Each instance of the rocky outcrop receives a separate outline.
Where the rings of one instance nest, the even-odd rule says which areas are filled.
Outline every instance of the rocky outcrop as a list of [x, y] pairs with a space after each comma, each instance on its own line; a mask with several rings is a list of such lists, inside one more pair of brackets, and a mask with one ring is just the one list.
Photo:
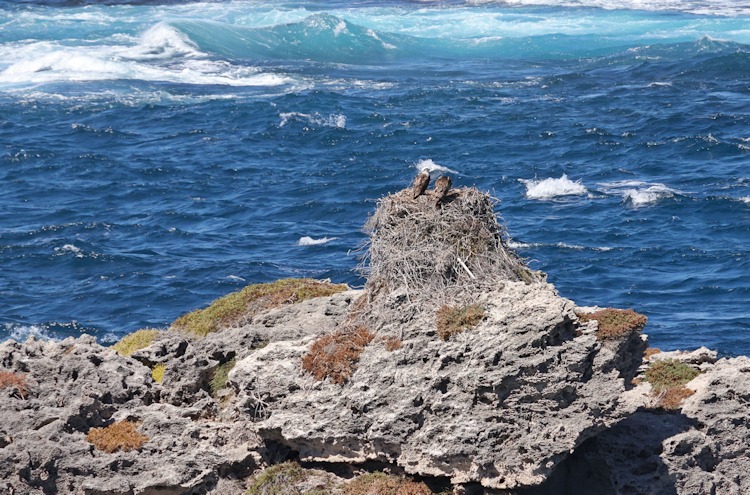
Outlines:
[[[680, 360], [688, 379], [703, 371], [667, 403], [655, 401], [648, 383], [639, 382], [646, 340], [640, 333], [643, 324], [606, 327], [603, 315], [583, 323], [573, 302], [559, 296], [543, 273], [530, 270], [509, 247], [490, 198], [472, 187], [450, 190], [436, 209], [434, 200], [404, 192], [384, 197], [370, 223], [370, 277], [364, 291], [344, 291], [328, 297], [299, 296], [285, 280], [283, 297], [265, 285], [211, 307], [232, 310], [231, 318], [217, 310], [195, 313], [213, 319], [199, 338], [174, 328], [137, 342], [148, 346], [124, 357], [86, 337], [55, 342], [0, 343], [0, 494], [207, 494], [278, 493], [299, 495], [305, 493], [368, 493], [423, 493], [452, 487], [456, 494], [550, 495], [685, 494], [750, 494], [748, 448], [750, 425], [746, 412], [750, 398], [750, 359], [718, 359], [710, 350], [650, 355], [651, 364], [661, 359]], [[351, 482], [357, 472], [374, 470], [417, 477], [416, 482], [378, 474]], [[661, 410], [663, 404], [677, 407], [685, 396], [681, 410]], [[115, 431], [128, 432], [130, 439], [112, 438]], [[261, 467], [276, 467], [257, 476]]]
[[274, 342], [240, 360], [228, 377], [238, 393], [238, 403], [245, 414], [256, 418], [260, 435], [267, 441], [284, 446], [305, 461], [336, 463], [361, 463], [372, 460], [417, 475], [449, 478], [453, 484], [475, 483], [494, 488], [511, 488], [540, 484], [572, 449], [631, 412], [619, 399], [626, 387], [625, 379], [638, 367], [645, 344], [638, 334], [625, 341], [603, 343], [596, 340], [593, 328], [577, 327], [573, 303], [558, 296], [551, 285], [510, 282], [477, 301], [486, 308], [486, 319], [477, 327], [445, 342], [437, 337], [432, 313], [417, 317], [399, 328], [403, 346], [389, 353], [381, 343], [370, 344], [363, 353], [357, 370], [345, 386], [315, 381], [299, 365], [315, 336]]
[[[696, 360], [705, 371], [686, 386], [695, 392], [676, 413], [645, 409], [650, 397], [648, 384], [625, 390], [645, 342], [637, 334], [622, 341], [596, 341], [594, 324], [578, 325], [572, 302], [559, 297], [548, 284], [506, 283], [479, 301], [488, 311], [480, 325], [443, 342], [436, 335], [434, 321], [426, 314], [400, 326], [401, 348], [389, 352], [378, 336], [365, 350], [356, 371], [344, 386], [315, 380], [301, 369], [300, 360], [314, 339], [339, 327], [360, 292], [352, 291], [284, 307], [259, 315], [251, 324], [197, 340], [169, 332], [131, 358], [123, 358], [86, 336], [56, 343], [35, 340], [0, 343], [1, 369], [25, 375], [29, 386], [26, 395], [11, 387], [0, 388], [0, 492], [17, 494], [70, 493], [110, 494], [187, 493], [242, 494], [252, 483], [249, 476], [260, 466], [292, 457], [340, 473], [365, 468], [415, 474], [444, 487], [453, 483], [473, 494], [500, 488], [519, 495], [656, 494], [749, 493], [747, 448], [750, 426], [746, 413], [750, 396], [750, 359]], [[150, 439], [138, 451], [101, 452], [85, 439], [89, 429], [125, 419], [137, 422], [139, 431]], [[235, 392], [213, 398], [203, 377], [232, 353], [239, 360], [229, 379]], [[145, 363], [168, 362], [164, 384], [155, 383]], [[396, 326], [381, 328], [381, 337], [395, 330]]]
[[[745, 494], [750, 492], [750, 457], [748, 457], [750, 436], [750, 419], [746, 413], [750, 404], [750, 359], [743, 357], [719, 360], [714, 364], [706, 365], [706, 360], [693, 358], [708, 353], [702, 352], [682, 353], [685, 360], [703, 366], [704, 372], [686, 385], [695, 393], [684, 401], [681, 410], [671, 412], [642, 408], [586, 443], [564, 463], [556, 477], [549, 482], [558, 486], [579, 486], [578, 491], [552, 491], [548, 493], [660, 495]], [[596, 483], [580, 484], [582, 473], [590, 472], [595, 466], [597, 475]], [[644, 403], [648, 403], [649, 386], [645, 384], [639, 387]], [[681, 354], [673, 354], [667, 359], [674, 359]]]
[[[244, 476], [254, 467], [258, 442], [251, 428], [240, 418], [232, 423], [200, 422], [192, 420], [198, 413], [192, 408], [159, 403], [161, 387], [152, 380], [150, 369], [135, 360], [122, 357], [96, 343], [93, 337], [85, 336], [77, 339], [70, 338], [58, 343], [30, 339], [24, 343], [6, 342], [0, 345], [0, 362], [4, 369], [22, 374], [28, 383], [28, 393], [22, 395], [11, 387], [0, 389], [0, 456], [0, 492], [12, 494], [110, 494], [161, 493], [169, 494], [204, 493], [218, 486], [223, 473], [232, 471]], [[124, 419], [135, 421], [149, 439], [139, 451], [106, 453], [96, 449], [85, 438], [90, 429]]]

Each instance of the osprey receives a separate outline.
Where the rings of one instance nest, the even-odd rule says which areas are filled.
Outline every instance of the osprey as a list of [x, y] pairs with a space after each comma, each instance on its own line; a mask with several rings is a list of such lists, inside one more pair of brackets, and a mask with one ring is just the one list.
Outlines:
[[450, 189], [452, 184], [451, 178], [449, 176], [441, 175], [436, 181], [434, 187], [434, 195], [436, 199], [435, 202], [435, 207], [438, 207], [443, 198], [446, 196]]
[[417, 176], [414, 181], [413, 186], [413, 199], [415, 199], [424, 193], [428, 187], [430, 180], [430, 176], [428, 168], [423, 168]]

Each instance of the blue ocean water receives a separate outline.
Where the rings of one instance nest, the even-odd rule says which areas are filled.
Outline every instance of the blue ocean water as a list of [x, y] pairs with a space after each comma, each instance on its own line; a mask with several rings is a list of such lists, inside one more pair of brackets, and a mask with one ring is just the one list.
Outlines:
[[157, 2], [31, 1], [0, 1], [0, 339], [36, 334], [52, 338], [91, 333], [106, 343], [143, 326], [165, 326], [177, 316], [247, 284], [292, 276], [308, 276], [359, 285], [354, 251], [365, 239], [360, 229], [380, 196], [407, 186], [420, 167], [452, 171], [455, 185], [474, 185], [495, 195], [516, 249], [549, 276], [561, 294], [585, 305], [632, 307], [648, 315], [651, 344], [666, 349], [711, 346], [727, 354], [750, 354], [750, 8], [730, 1], [625, 0], [466, 2]]

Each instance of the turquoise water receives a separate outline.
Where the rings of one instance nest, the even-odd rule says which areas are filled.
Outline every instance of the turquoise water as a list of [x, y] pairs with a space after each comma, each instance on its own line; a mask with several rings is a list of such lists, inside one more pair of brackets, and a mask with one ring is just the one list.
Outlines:
[[380, 196], [407, 186], [420, 167], [451, 173], [455, 185], [474, 185], [496, 196], [515, 248], [556, 285], [561, 294], [583, 305], [632, 307], [650, 316], [647, 330], [654, 345], [669, 349], [708, 345], [729, 354], [750, 354], [750, 261], [750, 12], [732, 2], [599, 2], [537, 2], [471, 3], [359, 2], [293, 3], [235, 2], [135, 4], [83, 2], [0, 2], [0, 339], [35, 334], [56, 338], [90, 332], [106, 343], [143, 326], [164, 326], [181, 314], [247, 284], [291, 276], [308, 276], [361, 285], [353, 252], [365, 238], [359, 230]]

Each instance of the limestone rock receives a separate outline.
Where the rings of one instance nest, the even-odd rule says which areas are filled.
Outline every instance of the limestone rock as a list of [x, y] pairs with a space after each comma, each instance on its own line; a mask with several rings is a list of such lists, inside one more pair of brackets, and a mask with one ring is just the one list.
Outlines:
[[[737, 495], [750, 493], [750, 446], [750, 420], [747, 414], [750, 401], [750, 358], [720, 359], [685, 386], [696, 392], [684, 401], [681, 411], [675, 412], [640, 410], [582, 446], [565, 468], [565, 480], [575, 479], [571, 473], [580, 472], [597, 464], [599, 473], [608, 480], [595, 491], [578, 491], [582, 495], [596, 494], [669, 495], [726, 494]], [[559, 485], [567, 482], [559, 479]]]
[[558, 296], [551, 285], [509, 282], [478, 300], [486, 309], [486, 318], [478, 327], [443, 342], [436, 335], [434, 317], [428, 314], [405, 321], [399, 329], [403, 347], [389, 353], [377, 340], [364, 350], [357, 370], [343, 388], [328, 381], [317, 382], [301, 369], [300, 362], [316, 336], [273, 342], [239, 361], [229, 376], [244, 414], [258, 420], [259, 432], [267, 442], [297, 452], [302, 460], [331, 463], [377, 461], [400, 467], [407, 473], [450, 478], [453, 483], [478, 482], [489, 488], [511, 488], [540, 484], [573, 449], [631, 411], [619, 403], [627, 378], [637, 370], [645, 343], [636, 335], [627, 341], [602, 344], [589, 329], [578, 335], [573, 303]]
[[650, 357], [650, 361], [654, 361], [672, 359], [696, 366], [704, 364], [712, 364], [716, 362], [718, 358], [718, 354], [716, 350], [711, 350], [705, 347], [701, 347], [692, 351], [670, 351], [654, 354]]
[[[159, 387], [151, 378], [150, 369], [135, 360], [123, 357], [96, 343], [93, 337], [85, 336], [77, 339], [70, 338], [58, 343], [31, 339], [24, 343], [10, 341], [0, 344], [0, 362], [4, 370], [24, 373], [29, 384], [29, 394], [25, 399], [12, 394], [11, 388], [0, 389], [0, 454], [3, 458], [0, 469], [0, 492], [20, 494], [33, 493], [103, 494], [184, 493], [200, 487], [213, 487], [220, 481], [222, 471], [249, 472], [256, 464], [258, 442], [247, 422], [222, 423], [193, 421], [194, 411], [156, 402]], [[139, 451], [106, 453], [97, 449], [85, 439], [91, 427], [101, 427], [123, 418], [139, 423], [139, 431], [150, 438]]]
[[695, 429], [668, 439], [664, 443], [664, 458], [676, 480], [678, 494], [703, 493], [740, 494], [750, 494], [750, 418], [747, 413], [750, 406], [750, 359], [743, 357], [719, 360], [716, 364], [685, 386], [696, 391], [694, 395], [686, 399], [681, 412], [695, 422]]

